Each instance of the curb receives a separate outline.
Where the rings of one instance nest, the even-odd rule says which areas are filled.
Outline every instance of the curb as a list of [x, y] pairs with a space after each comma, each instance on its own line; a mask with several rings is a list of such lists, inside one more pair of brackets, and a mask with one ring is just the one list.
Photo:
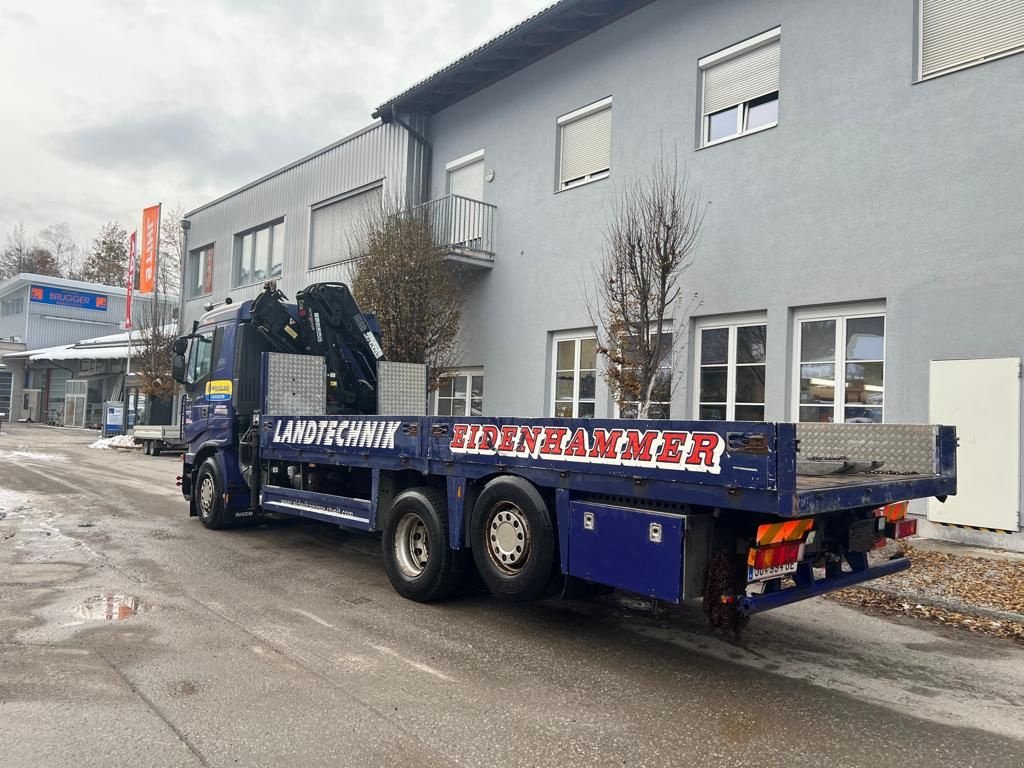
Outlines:
[[910, 603], [934, 607], [980, 618], [999, 621], [1006, 621], [1024, 624], [1024, 614], [982, 607], [944, 598], [937, 598], [925, 597], [910, 592], [860, 584], [859, 587]]

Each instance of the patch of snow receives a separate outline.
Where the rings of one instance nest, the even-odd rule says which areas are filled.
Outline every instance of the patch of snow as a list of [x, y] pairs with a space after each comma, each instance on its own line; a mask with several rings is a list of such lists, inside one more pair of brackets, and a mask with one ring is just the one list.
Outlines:
[[134, 438], [128, 435], [117, 435], [107, 438], [101, 438], [89, 445], [90, 448], [97, 449], [128, 448], [136, 448]]
[[24, 446], [19, 446], [19, 448], [14, 450], [0, 450], [0, 459], [31, 461], [64, 461], [65, 457], [58, 455], [39, 452], [28, 450], [23, 450]]

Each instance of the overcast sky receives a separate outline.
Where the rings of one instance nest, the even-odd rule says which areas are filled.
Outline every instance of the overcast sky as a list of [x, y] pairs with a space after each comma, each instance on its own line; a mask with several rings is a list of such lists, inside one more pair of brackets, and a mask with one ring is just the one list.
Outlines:
[[546, 0], [211, 0], [188, 2], [37, 0], [33, 3], [0, 0], [0, 225], [0, 245], [19, 221], [31, 236], [51, 223], [68, 222], [78, 243], [88, 244], [105, 221], [116, 220], [130, 230], [138, 227], [141, 208], [155, 202], [192, 208], [369, 124], [372, 108], [550, 2]]

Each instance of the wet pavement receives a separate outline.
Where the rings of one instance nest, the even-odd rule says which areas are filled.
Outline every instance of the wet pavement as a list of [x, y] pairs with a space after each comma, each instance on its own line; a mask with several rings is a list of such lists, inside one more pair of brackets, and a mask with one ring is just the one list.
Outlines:
[[739, 644], [708, 631], [698, 607], [653, 611], [646, 601], [620, 598], [507, 606], [481, 594], [427, 607], [403, 600], [392, 591], [383, 572], [378, 542], [322, 525], [296, 521], [231, 532], [208, 532], [188, 513], [175, 485], [177, 458], [88, 449], [95, 434], [17, 425], [0, 435], [0, 766], [478, 766], [964, 766], [1020, 768], [1024, 761], [1024, 651], [1019, 644], [901, 618], [875, 617], [820, 599], [755, 617]]

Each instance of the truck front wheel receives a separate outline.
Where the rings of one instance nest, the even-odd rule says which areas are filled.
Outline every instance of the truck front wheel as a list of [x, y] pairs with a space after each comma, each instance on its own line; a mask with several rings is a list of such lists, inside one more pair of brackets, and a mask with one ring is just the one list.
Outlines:
[[491, 481], [480, 494], [474, 508], [471, 532], [472, 552], [480, 576], [491, 592], [499, 598], [520, 602], [541, 598], [547, 594], [557, 574], [558, 561], [555, 531], [549, 508], [535, 487], [520, 478], [503, 477]]
[[450, 596], [460, 584], [464, 570], [465, 551], [452, 550], [449, 546], [447, 504], [444, 494], [433, 488], [414, 488], [403, 492], [396, 497], [391, 507], [383, 530], [382, 543], [383, 557], [388, 578], [396, 591], [404, 597], [419, 602], [438, 601]]
[[214, 530], [225, 528], [228, 524], [224, 510], [222, 485], [219, 476], [219, 471], [214, 458], [208, 458], [201, 466], [197, 475], [193, 496], [199, 519], [206, 528]]

